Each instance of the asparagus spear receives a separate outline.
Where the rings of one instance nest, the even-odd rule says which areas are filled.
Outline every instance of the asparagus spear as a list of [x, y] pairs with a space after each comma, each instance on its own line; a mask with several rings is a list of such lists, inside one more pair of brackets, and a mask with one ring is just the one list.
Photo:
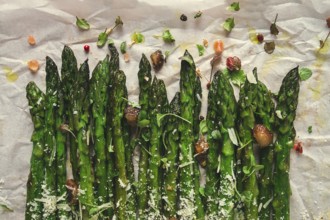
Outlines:
[[278, 102], [276, 108], [276, 124], [278, 132], [278, 136], [275, 145], [275, 157], [274, 190], [274, 196], [273, 205], [275, 213], [275, 219], [290, 219], [290, 205], [289, 201], [291, 192], [289, 178], [290, 156], [290, 150], [293, 146], [296, 133], [294, 127], [294, 121], [296, 114], [296, 110], [298, 103], [298, 98], [300, 86], [299, 85], [299, 78], [298, 67], [290, 70], [283, 80], [278, 95]]
[[218, 168], [219, 160], [218, 162], [219, 153], [220, 139], [219, 135], [220, 135], [219, 121], [220, 121], [219, 115], [218, 100], [222, 97], [218, 96], [219, 86], [219, 74], [217, 71], [214, 75], [213, 80], [211, 84], [208, 96], [208, 105], [206, 121], [208, 129], [207, 140], [209, 147], [207, 158], [206, 173], [206, 183], [205, 187], [206, 201], [206, 212], [209, 219], [219, 219], [218, 206], [217, 197], [218, 199], [219, 185], [219, 172]]
[[179, 208], [178, 215], [183, 219], [192, 219], [196, 218], [195, 212], [197, 208], [195, 205], [195, 194], [194, 169], [193, 148], [193, 144], [195, 139], [194, 134], [194, 128], [193, 124], [194, 120], [195, 101], [196, 91], [195, 80], [196, 76], [195, 71], [195, 65], [192, 57], [187, 50], [182, 58], [180, 74], [180, 95], [181, 117], [190, 122], [188, 123], [185, 121], [181, 120], [178, 127], [181, 136], [179, 144], [180, 148], [180, 152], [179, 189]]
[[236, 121], [237, 113], [237, 104], [235, 98], [233, 89], [227, 77], [226, 77], [220, 72], [217, 78], [219, 80], [218, 85], [218, 89], [215, 99], [217, 99], [218, 107], [218, 113], [220, 118], [219, 125], [221, 137], [221, 147], [220, 174], [219, 199], [219, 219], [234, 219], [235, 191], [236, 186], [234, 174], [235, 158], [234, 154], [235, 152], [235, 145], [231, 139], [229, 134], [230, 130], [234, 131]]
[[157, 120], [157, 114], [163, 113], [166, 107], [167, 103], [167, 95], [165, 85], [163, 81], [159, 80], [155, 77], [152, 84], [150, 92], [149, 106], [150, 112], [150, 129], [151, 133], [150, 138], [150, 156], [148, 169], [149, 181], [149, 188], [148, 186], [149, 194], [149, 199], [148, 203], [149, 207], [148, 215], [148, 219], [161, 219], [161, 183], [161, 148], [162, 142], [161, 144], [163, 130], [163, 126], [158, 127]]
[[114, 116], [112, 120], [113, 130], [113, 142], [115, 154], [115, 165], [119, 175], [115, 182], [115, 187], [116, 209], [116, 217], [119, 219], [125, 219], [127, 193], [126, 192], [128, 184], [126, 172], [125, 153], [125, 142], [123, 138], [123, 131], [122, 133], [123, 126], [122, 122], [125, 108], [127, 104], [127, 91], [125, 83], [126, 83], [126, 78], [125, 74], [121, 71], [117, 71], [115, 74], [113, 89], [110, 95], [111, 103], [113, 103], [113, 114]]
[[[64, 46], [62, 53], [62, 62], [61, 73], [62, 81], [63, 97], [65, 105], [65, 115], [69, 125], [69, 129], [73, 129], [74, 125], [74, 112], [73, 107], [74, 93], [75, 89], [73, 85], [75, 84], [77, 78], [78, 72], [77, 65], [77, 61], [73, 52], [70, 47]], [[75, 137], [68, 132], [68, 137], [70, 145], [69, 150], [70, 148], [70, 160], [72, 168], [72, 172], [75, 180], [78, 180], [79, 173], [78, 168], [77, 147], [77, 143]]]
[[105, 118], [106, 110], [106, 106], [108, 98], [107, 92], [110, 78], [109, 71], [109, 56], [107, 55], [103, 61], [97, 65], [93, 72], [89, 87], [90, 87], [90, 103], [91, 101], [92, 118], [91, 118], [94, 129], [93, 130], [93, 135], [95, 154], [95, 194], [96, 200], [98, 205], [102, 205], [108, 201], [107, 173], [106, 164], [106, 146], [105, 139], [106, 117]]
[[138, 143], [140, 147], [140, 156], [137, 193], [138, 199], [138, 213], [140, 219], [146, 219], [147, 199], [147, 182], [148, 176], [147, 172], [149, 155], [148, 153], [149, 147], [150, 131], [149, 126], [141, 126], [142, 123], [149, 121], [149, 95], [151, 87], [151, 66], [146, 56], [143, 53], [139, 66], [139, 70], [138, 75], [140, 91], [139, 98], [139, 104], [141, 107], [140, 112], [138, 118], [138, 125], [140, 124], [138, 140]]
[[255, 122], [254, 112], [256, 111], [256, 103], [257, 86], [253, 84], [246, 80], [244, 86], [240, 90], [240, 96], [238, 104], [239, 111], [238, 120], [238, 130], [240, 141], [240, 147], [237, 152], [237, 164], [238, 162], [237, 170], [238, 168], [237, 180], [238, 184], [237, 185], [242, 197], [244, 205], [244, 210], [245, 218], [253, 220], [258, 218], [258, 207], [257, 205], [258, 189], [256, 173], [260, 167], [257, 165], [253, 150], [253, 143], [252, 130], [254, 126]]
[[42, 219], [43, 211], [43, 204], [35, 199], [42, 198], [42, 185], [44, 181], [44, 163], [43, 159], [44, 153], [44, 136], [45, 130], [44, 125], [45, 111], [45, 96], [42, 91], [38, 88], [34, 82], [29, 82], [26, 88], [27, 96], [30, 108], [30, 112], [34, 126], [34, 130], [31, 139], [33, 143], [33, 147], [31, 159], [30, 164], [30, 171], [29, 178], [27, 184], [27, 195], [26, 206], [25, 219], [29, 220], [32, 219]]
[[[259, 204], [259, 219], [270, 219], [272, 215], [272, 207], [270, 204], [273, 198], [273, 157], [274, 159], [273, 145], [271, 144], [268, 146], [264, 146], [259, 150], [260, 158], [260, 164], [265, 167], [259, 171], [259, 196], [258, 200]], [[275, 106], [273, 101], [271, 92], [267, 88], [263, 83], [257, 80], [258, 92], [257, 96], [258, 103], [256, 113], [256, 123], [261, 124], [267, 128], [269, 132], [273, 133], [274, 128], [275, 114]], [[254, 69], [255, 74], [256, 73], [257, 69]]]
[[[177, 180], [178, 176], [177, 172], [178, 166], [178, 148], [179, 134], [177, 129], [178, 123], [178, 119], [175, 117], [168, 117], [167, 120], [164, 131], [164, 138], [166, 145], [166, 166], [164, 179], [165, 187], [164, 186], [165, 193], [164, 198], [165, 196], [165, 205], [164, 209], [165, 215], [167, 219], [176, 218], [177, 206]], [[180, 99], [180, 94], [181, 93], [177, 92], [172, 100], [170, 104], [169, 111], [171, 114], [180, 115], [180, 107], [179, 103]]]
[[[114, 214], [114, 184], [113, 184], [116, 173], [114, 162], [115, 156], [114, 158], [113, 141], [113, 130], [112, 121], [113, 115], [112, 104], [109, 97], [108, 98], [106, 113], [106, 144], [107, 150], [106, 148], [107, 172], [107, 177], [108, 197], [108, 201], [113, 204], [109, 208], [106, 216], [112, 219]], [[107, 91], [108, 94], [110, 94], [112, 90], [114, 81], [115, 72], [119, 70], [119, 54], [114, 44], [108, 44], [108, 48], [110, 52], [109, 75], [109, 85]]]

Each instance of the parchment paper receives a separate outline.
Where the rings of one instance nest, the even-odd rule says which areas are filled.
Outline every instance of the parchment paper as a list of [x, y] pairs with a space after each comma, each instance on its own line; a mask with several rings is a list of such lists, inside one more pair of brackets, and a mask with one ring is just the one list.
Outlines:
[[[330, 122], [329, 118], [330, 96], [329, 77], [330, 61], [329, 43], [327, 41], [325, 48], [318, 52], [319, 40], [324, 39], [330, 29], [326, 25], [325, 19], [330, 15], [330, 0], [245, 0], [240, 1], [241, 11], [231, 12], [226, 9], [232, 1], [173, 0], [161, 1], [151, 0], [113, 1], [59, 0], [55, 1], [37, 0], [14, 0], [10, 1], [0, 0], [0, 180], [0, 197], [7, 200], [14, 212], [0, 212], [0, 219], [24, 219], [26, 189], [32, 146], [30, 139], [33, 128], [26, 97], [25, 87], [29, 81], [35, 81], [41, 89], [45, 91], [45, 55], [51, 56], [61, 68], [61, 52], [64, 45], [69, 45], [74, 51], [80, 64], [88, 57], [91, 70], [95, 67], [97, 61], [103, 59], [108, 51], [106, 47], [99, 49], [96, 44], [98, 34], [114, 23], [116, 16], [121, 16], [124, 22], [124, 26], [115, 30], [110, 36], [118, 48], [122, 41], [130, 42], [130, 35], [135, 31], [140, 31], [145, 37], [145, 42], [129, 49], [130, 62], [126, 63], [121, 59], [121, 67], [127, 75], [127, 84], [130, 100], [137, 102], [139, 89], [137, 81], [138, 63], [143, 52], [148, 56], [157, 49], [166, 50], [181, 45], [169, 58], [162, 70], [156, 76], [164, 80], [167, 86], [169, 101], [179, 88], [180, 57], [187, 48], [193, 56], [197, 66], [205, 77], [209, 78], [211, 68], [210, 61], [213, 55], [212, 43], [216, 39], [224, 40], [225, 47], [222, 61], [218, 68], [225, 68], [225, 58], [229, 56], [237, 56], [241, 58], [244, 71], [249, 74], [254, 67], [258, 67], [259, 77], [273, 92], [277, 92], [283, 78], [288, 71], [297, 65], [310, 68], [313, 72], [312, 78], [302, 83], [296, 120], [297, 139], [303, 143], [303, 155], [292, 151], [290, 172], [292, 189], [291, 206], [291, 219], [330, 219]], [[265, 53], [262, 44], [255, 44], [250, 41], [249, 32], [263, 33], [266, 40], [274, 40], [276, 45], [274, 53], [270, 55]], [[162, 41], [151, 36], [162, 33], [165, 28], [169, 28], [176, 40], [174, 45], [167, 45]], [[90, 31], [79, 31], [75, 24], [75, 16], [85, 18], [91, 25]], [[29, 59], [37, 59], [41, 64], [40, 69], [36, 75], [32, 75], [26, 66]], [[221, 26], [227, 17], [234, 17], [236, 25], [232, 32], [228, 35]], [[195, 44], [202, 44], [202, 39], [208, 39], [209, 45], [204, 56], [199, 57]], [[269, 28], [275, 17], [278, 12], [277, 24], [281, 33], [276, 37], [270, 35]], [[203, 106], [202, 115], [206, 116], [207, 81], [203, 78]], [[5, 76], [9, 67], [19, 78], [14, 82], [9, 82]], [[38, 43], [31, 47], [27, 42], [28, 35], [33, 35]], [[86, 54], [83, 49], [84, 44], [91, 45], [90, 53]], [[182, 22], [179, 18], [182, 13], [188, 15], [188, 21]], [[198, 19], [192, 18], [200, 9], [204, 14]], [[308, 126], [313, 126], [313, 131], [310, 135], [307, 131]]]

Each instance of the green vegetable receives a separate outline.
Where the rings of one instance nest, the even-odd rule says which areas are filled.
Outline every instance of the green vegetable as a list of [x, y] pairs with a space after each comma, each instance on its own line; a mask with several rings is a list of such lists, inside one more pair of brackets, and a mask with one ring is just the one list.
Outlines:
[[148, 201], [147, 183], [148, 177], [147, 171], [148, 167], [149, 153], [148, 153], [150, 145], [150, 130], [149, 126], [150, 122], [149, 116], [150, 112], [149, 107], [149, 94], [150, 94], [152, 78], [151, 73], [151, 66], [146, 56], [143, 53], [139, 66], [138, 77], [140, 90], [139, 99], [139, 103], [141, 107], [140, 112], [138, 118], [138, 124], [147, 121], [147, 125], [140, 128], [140, 135], [137, 137], [141, 152], [140, 156], [137, 193], [138, 195], [138, 212], [141, 219], [146, 219], [146, 213]]
[[223, 27], [227, 32], [231, 32], [231, 31], [235, 26], [235, 21], [233, 17], [231, 18], [227, 18], [224, 23], [223, 26]]
[[227, 6], [227, 10], [232, 11], [239, 11], [240, 9], [239, 2], [233, 2], [228, 8]]
[[242, 69], [238, 70], [229, 71], [227, 68], [223, 70], [223, 76], [229, 78], [231, 82], [235, 85], [239, 87], [244, 84], [244, 83], [246, 79], [246, 75], [245, 73]]
[[83, 18], [78, 18], [76, 15], [76, 25], [82, 30], [89, 30], [90, 28], [90, 26], [88, 22]]
[[278, 132], [277, 140], [275, 144], [275, 164], [274, 181], [275, 185], [274, 190], [274, 196], [273, 205], [275, 213], [275, 219], [290, 219], [290, 196], [291, 194], [289, 177], [290, 157], [290, 151], [294, 143], [296, 133], [294, 127], [294, 122], [296, 114], [296, 110], [298, 103], [298, 98], [300, 86], [299, 85], [299, 75], [298, 66], [290, 71], [284, 78], [278, 94], [278, 102], [275, 110], [281, 111], [282, 118], [276, 117], [276, 124]]
[[270, 30], [271, 34], [276, 35], [280, 34], [279, 33], [279, 31], [276, 24], [277, 19], [278, 15], [277, 13], [274, 21], [272, 24], [271, 23]]
[[30, 172], [27, 184], [27, 197], [26, 204], [25, 219], [30, 220], [38, 218], [38, 219], [42, 219], [43, 213], [43, 204], [36, 199], [42, 199], [42, 186], [44, 179], [44, 166], [45, 166], [43, 158], [44, 154], [44, 149], [45, 145], [44, 138], [45, 130], [44, 126], [45, 114], [44, 110], [45, 108], [45, 96], [42, 91], [38, 88], [34, 82], [29, 82], [26, 88], [27, 96], [30, 108], [30, 112], [34, 126], [34, 130], [32, 135], [31, 140], [33, 144], [32, 154], [30, 162]]
[[126, 41], [125, 41], [121, 43], [120, 46], [120, 50], [122, 54], [125, 54], [127, 51], [127, 46]]
[[198, 50], [199, 54], [199, 56], [203, 56], [205, 51], [205, 49], [203, 45], [197, 44], [196, 46]]
[[304, 81], [308, 79], [312, 76], [312, 71], [308, 68], [301, 68], [299, 71], [299, 76], [301, 81]]

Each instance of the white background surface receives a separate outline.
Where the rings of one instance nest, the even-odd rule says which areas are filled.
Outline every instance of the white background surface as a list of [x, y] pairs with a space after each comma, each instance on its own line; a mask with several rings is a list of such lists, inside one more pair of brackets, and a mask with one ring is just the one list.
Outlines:
[[[137, 77], [138, 65], [142, 52], [148, 56], [158, 48], [164, 51], [174, 47], [152, 37], [155, 33], [160, 35], [165, 28], [169, 28], [176, 40], [175, 45], [182, 45], [169, 58], [168, 62], [156, 76], [164, 80], [168, 90], [168, 96], [170, 100], [178, 89], [180, 63], [178, 59], [187, 48], [195, 58], [196, 65], [208, 79], [210, 72], [210, 61], [213, 55], [212, 43], [216, 39], [224, 40], [225, 47], [222, 62], [218, 68], [225, 68], [225, 57], [236, 55], [241, 58], [243, 68], [246, 73], [251, 72], [254, 67], [258, 67], [259, 77], [274, 93], [278, 91], [282, 79], [289, 70], [298, 65], [312, 69], [314, 75], [310, 80], [301, 83], [301, 87], [296, 122], [297, 138], [303, 143], [304, 151], [301, 156], [292, 150], [291, 161], [291, 182], [292, 188], [291, 219], [330, 219], [330, 124], [329, 115], [330, 99], [329, 95], [330, 59], [329, 42], [322, 51], [317, 51], [320, 39], [324, 39], [330, 29], [326, 25], [325, 19], [330, 15], [330, 0], [240, 0], [241, 11], [231, 12], [225, 9], [232, 1], [173, 0], [161, 1], [146, 0], [140, 1], [92, 1], [62, 0], [54, 1], [28, 0], [0, 0], [0, 177], [4, 182], [1, 186], [0, 197], [7, 197], [15, 212], [9, 213], [0, 213], [0, 219], [24, 219], [25, 195], [32, 146], [30, 139], [33, 128], [26, 97], [25, 87], [29, 81], [34, 81], [45, 92], [45, 55], [51, 56], [61, 68], [61, 52], [65, 44], [72, 48], [80, 64], [88, 57], [91, 71], [95, 66], [98, 60], [103, 59], [108, 51], [106, 47], [100, 49], [96, 47], [97, 35], [106, 28], [112, 26], [117, 15], [122, 17], [124, 26], [115, 30], [110, 36], [118, 48], [122, 41], [130, 42], [130, 35], [135, 31], [140, 31], [145, 37], [145, 42], [140, 45], [135, 45], [128, 51], [131, 57], [130, 63], [125, 63], [121, 58], [121, 67], [127, 75], [127, 84], [130, 100], [137, 101], [138, 89]], [[270, 55], [264, 52], [263, 45], [253, 44], [249, 39], [249, 32], [253, 28], [258, 33], [263, 33], [266, 40], [275, 40], [276, 48], [274, 53]], [[226, 34], [221, 24], [230, 16], [235, 16], [236, 26], [230, 34]], [[75, 24], [76, 16], [85, 18], [91, 25], [90, 31], [79, 31]], [[32, 75], [26, 66], [29, 59], [37, 59], [41, 65], [37, 75]], [[269, 27], [275, 17], [278, 12], [278, 26], [281, 33], [276, 37], [270, 36]], [[209, 45], [204, 56], [199, 57], [195, 44], [202, 44], [202, 39], [208, 39]], [[5, 71], [8, 66], [20, 77], [14, 82], [8, 82]], [[207, 81], [203, 79], [203, 107], [202, 116], [206, 114]], [[27, 35], [34, 35], [37, 41], [36, 46], [32, 47], [27, 43]], [[203, 13], [202, 17], [196, 20], [192, 17], [200, 9]], [[179, 18], [183, 12], [188, 16], [188, 22], [182, 22]], [[85, 54], [83, 48], [86, 43], [91, 47], [90, 54]], [[313, 126], [313, 133], [309, 134], [307, 130], [308, 126]]]

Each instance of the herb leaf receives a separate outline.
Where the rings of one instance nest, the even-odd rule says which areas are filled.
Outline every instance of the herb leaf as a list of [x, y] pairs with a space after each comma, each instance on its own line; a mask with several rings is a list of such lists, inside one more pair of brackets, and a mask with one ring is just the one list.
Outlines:
[[275, 49], [275, 45], [274, 41], [270, 41], [272, 42], [266, 42], [264, 46], [264, 49], [266, 53], [271, 54], [273, 53]]
[[312, 126], [308, 126], [308, 133], [311, 134], [312, 132]]
[[135, 43], [137, 44], [145, 42], [144, 41], [144, 36], [139, 32], [134, 32], [131, 36], [131, 40]]
[[202, 16], [202, 12], [200, 11], [199, 11], [194, 15], [194, 19], [198, 18]]
[[174, 38], [168, 29], [166, 30], [162, 33], [162, 37], [165, 43], [172, 43], [176, 40]]
[[240, 9], [239, 2], [233, 2], [228, 8], [227, 6], [227, 10], [232, 11], [239, 11]]
[[76, 15], [76, 25], [82, 30], [89, 30], [90, 28], [90, 26], [88, 22], [83, 18], [78, 18]]
[[279, 31], [277, 27], [276, 22], [278, 15], [279, 14], [276, 14], [275, 21], [271, 24], [270, 29], [271, 34], [276, 35], [280, 34], [279, 33]]
[[205, 49], [203, 45], [197, 44], [196, 46], [198, 50], [199, 54], [199, 56], [203, 56], [205, 51]]
[[243, 84], [244, 84], [244, 83], [246, 79], [246, 75], [244, 71], [241, 69], [239, 70], [229, 71], [227, 68], [223, 70], [223, 72], [224, 76], [228, 77], [234, 85], [238, 86], [238, 87]]
[[231, 32], [231, 31], [235, 26], [235, 22], [233, 17], [231, 18], [227, 18], [224, 23], [223, 26], [223, 27], [226, 31]]
[[201, 121], [199, 125], [199, 131], [202, 135], [203, 134], [207, 133], [208, 129], [205, 118], [204, 120]]
[[299, 71], [299, 76], [301, 81], [304, 81], [308, 79], [312, 76], [312, 71], [308, 68], [301, 68]]
[[127, 46], [126, 41], [125, 41], [121, 43], [120, 46], [120, 50], [122, 54], [125, 54], [127, 50]]
[[103, 47], [105, 44], [107, 40], [108, 36], [107, 32], [106, 34], [106, 29], [105, 31], [99, 34], [97, 44], [98, 47]]

